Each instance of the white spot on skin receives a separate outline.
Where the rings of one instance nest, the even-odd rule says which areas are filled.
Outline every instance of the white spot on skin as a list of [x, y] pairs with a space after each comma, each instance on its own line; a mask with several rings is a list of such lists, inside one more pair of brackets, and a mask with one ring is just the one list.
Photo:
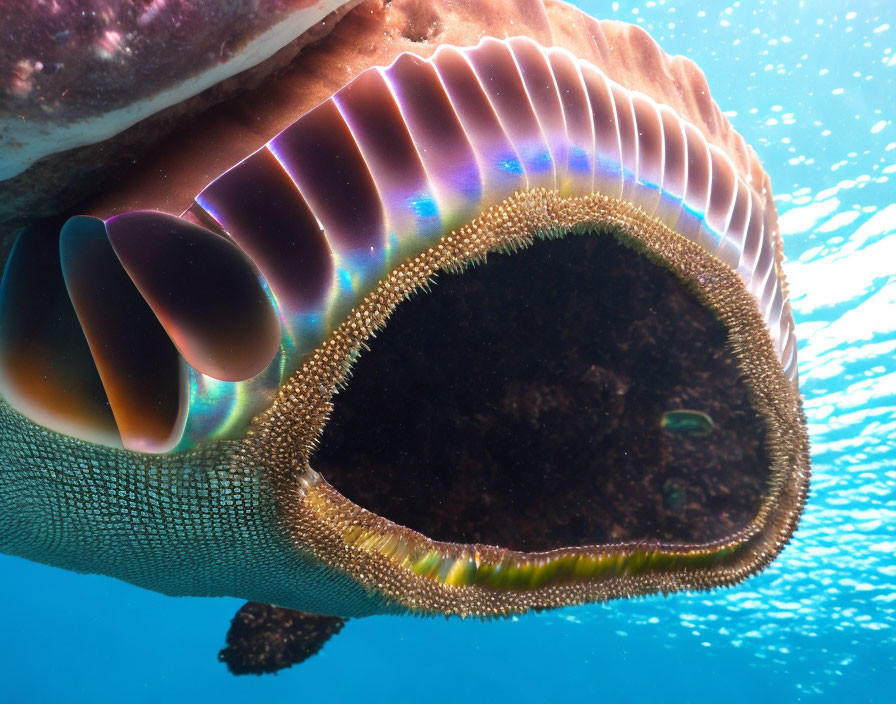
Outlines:
[[145, 25], [151, 22], [167, 4], [167, 0], [154, 0], [150, 4], [139, 17], [137, 21], [139, 25]]
[[121, 34], [112, 30], [107, 30], [97, 44], [97, 53], [102, 59], [111, 60], [121, 47]]
[[19, 98], [26, 98], [31, 92], [33, 87], [32, 76], [43, 68], [42, 62], [28, 59], [18, 61], [13, 69], [9, 87], [9, 91], [12, 96]]

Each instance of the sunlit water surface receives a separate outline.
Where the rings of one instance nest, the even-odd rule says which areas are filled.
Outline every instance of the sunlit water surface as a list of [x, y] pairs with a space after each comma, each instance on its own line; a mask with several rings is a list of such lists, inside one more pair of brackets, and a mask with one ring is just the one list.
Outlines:
[[578, 3], [591, 14], [640, 23], [669, 51], [692, 57], [707, 73], [713, 95], [771, 172], [785, 238], [787, 269], [800, 342], [800, 373], [813, 446], [813, 481], [807, 512], [793, 541], [768, 571], [736, 588], [708, 594], [677, 595], [586, 607], [492, 623], [382, 617], [353, 622], [312, 661], [274, 677], [235, 679], [214, 659], [238, 600], [171, 599], [106, 578], [77, 575], [7, 557], [1, 557], [0, 677], [11, 701], [243, 701], [443, 701], [511, 696], [518, 701], [599, 696], [618, 701], [714, 702], [892, 702], [896, 700], [896, 243], [896, 7], [890, 0], [842, 2], [629, 3], [583, 2]]

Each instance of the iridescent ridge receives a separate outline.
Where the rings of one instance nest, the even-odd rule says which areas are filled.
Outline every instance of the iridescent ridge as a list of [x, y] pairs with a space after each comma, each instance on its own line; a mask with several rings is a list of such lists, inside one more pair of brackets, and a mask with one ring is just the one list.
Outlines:
[[728, 228], [735, 205], [738, 181], [733, 164], [716, 146], [710, 144], [711, 174], [709, 199], [701, 228], [705, 238], [703, 242], [697, 241], [709, 252], [716, 253], [721, 246], [723, 240], [728, 233]]
[[574, 192], [589, 193], [593, 191], [594, 151], [594, 127], [592, 114], [578, 61], [572, 54], [562, 49], [552, 48], [548, 53], [551, 70], [554, 76], [561, 103], [561, 109], [566, 131], [568, 155], [566, 177], [560, 185], [561, 192], [566, 195]]
[[[431, 238], [443, 231], [440, 216], [433, 191], [419, 155], [403, 121], [399, 107], [394, 100], [381, 69], [374, 69], [363, 73], [332, 98], [356, 140], [359, 151], [368, 167], [384, 207], [385, 228], [390, 235], [394, 234], [401, 250], [407, 248], [412, 252], [421, 238]], [[390, 251], [387, 260], [394, 256]], [[421, 208], [421, 202], [429, 206]], [[401, 257], [401, 251], [394, 254]]]
[[476, 156], [483, 184], [483, 193], [480, 209], [500, 200], [500, 195], [526, 188], [523, 166], [519, 156], [500, 123], [464, 51], [455, 47], [440, 47], [430, 59], [435, 67], [456, 114], [462, 129]]
[[74, 217], [65, 222], [59, 237], [60, 263], [67, 290], [89, 346], [125, 448], [151, 452], [165, 452], [175, 445], [182, 433], [184, 414], [183, 369], [180, 356], [157, 318], [121, 265], [108, 237], [105, 222], [91, 217]]
[[640, 192], [638, 202], [648, 215], [655, 215], [662, 194], [665, 154], [664, 136], [656, 104], [646, 96], [640, 93], [632, 93], [632, 101], [638, 138], [638, 176], [637, 181]]
[[183, 219], [151, 211], [136, 211], [112, 217], [105, 222], [104, 238], [108, 240], [121, 265], [185, 360], [194, 368], [216, 378], [234, 381], [252, 378], [268, 367], [280, 345], [281, 329], [265, 285], [261, 284], [258, 273], [241, 250], [229, 241]]
[[623, 176], [621, 200], [637, 203], [638, 189], [637, 185], [638, 173], [638, 139], [630, 91], [616, 83], [608, 81], [613, 99], [620, 145], [620, 158], [619, 162]]
[[708, 144], [697, 128], [682, 120], [685, 136], [687, 165], [686, 180], [682, 211], [675, 225], [676, 230], [692, 241], [701, 241], [701, 228], [708, 205], [711, 185], [711, 163]]
[[569, 141], [558, 86], [550, 67], [548, 54], [533, 43], [510, 38], [507, 43], [513, 56], [541, 130], [554, 166], [555, 186], [562, 191], [562, 185], [566, 181], [569, 157]]
[[736, 189], [733, 200], [731, 215], [726, 228], [726, 236], [722, 238], [720, 245], [715, 254], [733, 269], [738, 270], [740, 254], [743, 250], [744, 242], [752, 204], [747, 187], [741, 180], [735, 180]]
[[[268, 147], [298, 187], [324, 231], [333, 251], [340, 255], [348, 255], [369, 249], [380, 250], [386, 242], [383, 206], [369, 167], [358, 148], [357, 141], [332, 97], [304, 116], [269, 142]], [[350, 192], [351, 198], [344, 197]]]
[[410, 136], [416, 148], [435, 196], [435, 206], [447, 231], [474, 217], [482, 200], [482, 180], [474, 151], [460, 123], [433, 64], [410, 54], [402, 54], [385, 70], [384, 74]]
[[681, 214], [687, 181], [687, 149], [684, 130], [681, 120], [668, 106], [660, 105], [659, 110], [663, 140], [663, 157], [662, 184], [660, 190], [660, 197], [655, 215], [667, 225], [674, 226]]
[[[59, 220], [34, 223], [23, 231], [14, 244], [7, 261], [0, 286], [0, 389], [4, 398], [16, 409], [39, 424], [65, 434], [112, 447], [121, 447], [121, 437], [85, 336], [67, 291], [61, 268], [58, 237]], [[63, 357], [57, 354], [59, 348], [67, 351]]]
[[621, 198], [623, 193], [623, 182], [622, 153], [620, 143], [620, 134], [614, 100], [609, 79], [599, 70], [589, 63], [577, 60], [580, 67], [593, 120], [594, 130], [594, 167], [593, 190], [615, 198]]
[[316, 218], [289, 175], [270, 150], [265, 148], [256, 152], [217, 179], [195, 198], [196, 203], [216, 221], [254, 262], [269, 286], [281, 309], [291, 312], [313, 310], [320, 306], [331, 287], [334, 267], [328, 242]]
[[504, 131], [520, 158], [527, 188], [554, 188], [556, 179], [553, 159], [547, 144], [541, 123], [535, 112], [518, 66], [509, 50], [509, 43], [486, 37], [476, 48], [465, 51], [487, 98]]

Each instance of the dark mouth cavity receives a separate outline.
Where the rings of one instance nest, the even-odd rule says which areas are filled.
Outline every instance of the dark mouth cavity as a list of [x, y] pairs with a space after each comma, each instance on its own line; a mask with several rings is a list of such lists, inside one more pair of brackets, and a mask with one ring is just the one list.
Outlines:
[[341, 494], [364, 508], [436, 540], [487, 544], [524, 551], [646, 540], [679, 543], [704, 543], [730, 536], [755, 518], [770, 473], [761, 424], [752, 410], [735, 361], [726, 346], [726, 330], [680, 280], [605, 232], [541, 242], [513, 255], [498, 254], [459, 275], [441, 275], [432, 290], [403, 303], [355, 363], [347, 387], [334, 396], [334, 410], [310, 463]]

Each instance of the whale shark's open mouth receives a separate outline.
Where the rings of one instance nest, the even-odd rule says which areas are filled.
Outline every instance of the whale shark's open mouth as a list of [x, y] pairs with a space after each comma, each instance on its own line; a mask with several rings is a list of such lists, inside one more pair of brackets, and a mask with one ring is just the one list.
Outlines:
[[402, 304], [355, 364], [346, 389], [334, 397], [334, 410], [311, 464], [343, 495], [371, 511], [437, 540], [488, 544], [529, 552], [633, 540], [704, 542], [726, 538], [747, 525], [756, 514], [769, 473], [761, 425], [751, 406], [723, 327], [674, 276], [604, 233], [540, 242], [516, 255], [492, 255], [486, 264], [439, 278], [431, 291]]
[[[805, 464], [804, 430], [796, 398], [751, 297], [733, 271], [632, 205], [602, 197], [579, 199], [532, 191], [517, 195], [397, 268], [348, 316], [284, 389], [262, 428], [274, 459], [298, 446], [298, 487], [280, 500], [296, 539], [328, 565], [341, 569], [400, 605], [422, 611], [488, 615], [622, 595], [733, 583], [767, 563], [785, 542], [803, 499], [804, 483], [783, 480]], [[302, 419], [291, 429], [264, 430], [285, 416]]]

